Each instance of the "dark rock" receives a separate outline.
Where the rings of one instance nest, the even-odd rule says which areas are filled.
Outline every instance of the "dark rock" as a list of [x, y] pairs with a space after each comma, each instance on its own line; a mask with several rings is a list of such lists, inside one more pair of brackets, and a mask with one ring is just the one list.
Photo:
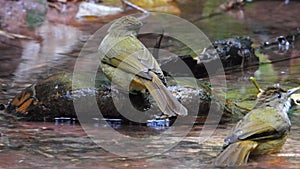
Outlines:
[[[156, 57], [162, 68], [168, 70], [167, 75], [188, 76], [194, 75], [197, 78], [206, 77], [208, 76], [207, 67], [213, 67], [215, 68], [218, 62], [222, 63], [224, 70], [229, 70], [237, 68], [244, 68], [258, 64], [259, 60], [255, 53], [255, 49], [251, 46], [253, 41], [248, 37], [238, 37], [222, 40], [218, 40], [213, 42], [211, 46], [204, 50], [202, 54], [197, 57], [192, 57], [190, 53], [191, 51], [186, 45], [171, 37], [166, 36], [157, 34], [142, 34], [138, 36], [142, 42], [148, 47], [156, 49], [151, 53]], [[166, 56], [156, 56], [157, 53], [156, 48], [167, 49], [172, 52], [178, 55], [178, 57]], [[182, 51], [178, 53], [177, 49], [182, 49], [187, 52], [185, 55], [181, 55]], [[184, 63], [188, 66], [189, 70], [188, 70], [181, 65]], [[212, 73], [216, 73], [220, 70], [218, 68], [213, 70], [216, 72], [209, 72]]]
[[[62, 117], [73, 118], [78, 116], [73, 103], [81, 105], [74, 105], [85, 112], [84, 117], [94, 118], [99, 116], [93, 108], [96, 106], [100, 111], [104, 118], [117, 118], [124, 119], [129, 118], [126, 116], [137, 116], [134, 113], [130, 114], [135, 109], [129, 110], [127, 104], [128, 100], [127, 92], [121, 90], [116, 88], [111, 88], [109, 82], [106, 78], [102, 77], [97, 78], [96, 83], [97, 88], [86, 88], [72, 89], [72, 74], [57, 74], [59, 75], [54, 75], [45, 80], [40, 81], [25, 89], [14, 98], [8, 105], [5, 112], [20, 117], [24, 120], [31, 121], [54, 121], [56, 117]], [[199, 114], [203, 115], [208, 113], [210, 101], [209, 94], [202, 88], [185, 87], [181, 86], [171, 86], [167, 88], [180, 100], [182, 104], [186, 106], [189, 111], [189, 116], [195, 116]], [[136, 109], [144, 112], [144, 114], [139, 115], [139, 120], [142, 122], [153, 119], [154, 115], [160, 115], [161, 113], [152, 98], [138, 93], [130, 93], [130, 101]], [[125, 118], [118, 110], [126, 110], [127, 113]], [[97, 105], [93, 105], [93, 99], [96, 99]], [[116, 104], [118, 108], [115, 107]]]

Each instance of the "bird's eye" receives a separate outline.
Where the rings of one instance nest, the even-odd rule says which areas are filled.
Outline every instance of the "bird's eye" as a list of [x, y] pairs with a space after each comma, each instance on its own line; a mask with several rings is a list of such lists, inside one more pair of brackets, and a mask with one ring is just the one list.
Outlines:
[[281, 98], [281, 94], [279, 93], [277, 93], [276, 96], [276, 98]]

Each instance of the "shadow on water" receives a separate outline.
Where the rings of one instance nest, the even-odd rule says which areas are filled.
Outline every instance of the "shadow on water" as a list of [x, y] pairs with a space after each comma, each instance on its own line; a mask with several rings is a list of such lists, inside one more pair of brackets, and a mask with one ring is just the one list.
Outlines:
[[[211, 167], [210, 163], [219, 152], [224, 138], [233, 124], [221, 125], [206, 142], [199, 142], [199, 136], [203, 126], [195, 125], [189, 134], [174, 148], [157, 156], [138, 159], [132, 159], [118, 156], [104, 150], [90, 139], [78, 124], [66, 123], [46, 123], [26, 122], [15, 128], [6, 129], [0, 126], [0, 166], [4, 168], [37, 168], [46, 167], [85, 168], [198, 168]], [[36, 30], [37, 34], [42, 37], [42, 41], [21, 40], [13, 43], [5, 41], [0, 46], [0, 59], [1, 63], [0, 72], [0, 102], [5, 103], [21, 90], [40, 79], [56, 73], [72, 71], [76, 58], [87, 36], [92, 32], [87, 25], [84, 29], [65, 25], [46, 22]], [[202, 15], [212, 12], [220, 2], [202, 0], [197, 2], [177, 2], [182, 11], [182, 17], [192, 21], [213, 40], [238, 36], [250, 36], [256, 45], [262, 42], [272, 40], [278, 36], [287, 34], [296, 30], [300, 26], [299, 15], [300, 2], [292, 1], [287, 6], [280, 1], [259, 1], [247, 4], [244, 11], [236, 10], [203, 19], [196, 20]], [[278, 83], [287, 88], [300, 85], [300, 44], [298, 43], [287, 52], [273, 52], [267, 53], [263, 57], [272, 61], [280, 58], [289, 57], [293, 58], [270, 64], [262, 64], [257, 70], [249, 69], [227, 72], [229, 98], [239, 101], [246, 97], [253, 95], [253, 87], [248, 80], [250, 76], [255, 76], [261, 86], [265, 87]], [[250, 167], [275, 168], [297, 168], [300, 164], [298, 159], [300, 155], [299, 132], [300, 124], [297, 119], [299, 118], [299, 110], [290, 116], [293, 123], [290, 136], [281, 153], [264, 157], [255, 161], [250, 162]], [[170, 127], [155, 128], [144, 126], [129, 126], [116, 124], [115, 128], [121, 133], [135, 137], [146, 137], [152, 135], [158, 135]], [[96, 127], [104, 128], [109, 127], [100, 125]], [[111, 133], [102, 133], [108, 137]], [[159, 141], [153, 144], [159, 146]], [[96, 30], [94, 25], [92, 30]]]

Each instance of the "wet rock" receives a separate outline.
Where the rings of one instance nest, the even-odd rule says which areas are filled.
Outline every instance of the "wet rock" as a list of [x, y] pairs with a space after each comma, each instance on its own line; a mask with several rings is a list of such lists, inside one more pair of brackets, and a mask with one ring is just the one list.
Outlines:
[[120, 7], [107, 6], [105, 5], [92, 3], [86, 2], [81, 2], [79, 6], [79, 9], [77, 15], [76, 13], [76, 18], [79, 19], [81, 19], [85, 17], [92, 17], [90, 16], [99, 17], [103, 17], [107, 15], [114, 15], [123, 12], [123, 9]]
[[[9, 104], [6, 110], [9, 113], [25, 119], [23, 120], [36, 121], [54, 121], [56, 117], [76, 117], [76, 113], [73, 104], [73, 100], [84, 97], [89, 97], [97, 95], [102, 98], [102, 101], [110, 105], [107, 99], [108, 94], [110, 89], [105, 85], [105, 82], [101, 83], [104, 85], [99, 87], [99, 92], [94, 88], [76, 89], [72, 90], [72, 74], [60, 74], [49, 77], [47, 80], [40, 81], [25, 89], [14, 98]], [[102, 105], [100, 102], [100, 107]]]
[[[211, 46], [205, 49], [199, 56], [193, 57], [189, 48], [182, 43], [170, 37], [162, 35], [154, 34], [143, 34], [138, 36], [140, 39], [147, 47], [163, 49], [166, 48], [170, 51], [178, 55], [180, 57], [164, 56], [159, 56], [158, 61], [161, 65], [163, 69], [170, 70], [174, 70], [168, 73], [180, 76], [191, 76], [191, 73], [186, 70], [180, 70], [183, 62], [189, 67], [193, 74], [196, 78], [207, 77], [208, 75], [206, 67], [211, 67], [217, 64], [220, 60], [225, 70], [230, 70], [236, 68], [245, 68], [250, 66], [257, 65], [259, 60], [255, 54], [252, 46], [252, 40], [248, 37], [236, 37], [228, 39], [214, 41]], [[186, 53], [184, 54], [176, 50], [176, 49], [180, 49]], [[155, 56], [157, 52], [154, 49], [153, 54]], [[218, 69], [214, 70], [217, 74]], [[174, 68], [179, 68], [175, 70]]]
[[[237, 37], [233, 38], [214, 41], [212, 46], [206, 49], [198, 58], [200, 62], [197, 65], [195, 69], [199, 73], [195, 73], [201, 75], [201, 72], [206, 72], [202, 69], [204, 69], [204, 65], [201, 63], [207, 64], [207, 66], [212, 65], [213, 65], [219, 58], [222, 63], [225, 70], [228, 70], [236, 68], [245, 68], [253, 65], [258, 64], [258, 58], [254, 53], [254, 48], [250, 45], [252, 45], [252, 40], [248, 37]], [[203, 71], [198, 71], [201, 70]]]
[[[207, 68], [212, 67], [216, 67], [215, 65], [221, 62], [225, 71], [237, 68], [245, 68], [250, 66], [257, 65], [259, 61], [258, 57], [254, 54], [254, 48], [252, 48], [252, 40], [248, 37], [244, 38], [240, 37], [233, 38], [224, 40], [220, 40], [213, 42], [212, 46], [209, 47], [202, 52], [202, 54], [195, 58], [188, 55], [182, 56], [178, 56], [191, 70], [196, 78], [199, 78], [208, 76]], [[222, 68], [218, 68], [209, 73], [217, 73]], [[170, 61], [171, 66], [175, 65], [175, 68], [177, 63], [173, 60], [174, 61]]]
[[300, 30], [297, 30], [296, 32], [286, 35], [281, 35], [277, 37], [272, 40], [264, 42], [261, 46], [258, 47], [258, 52], [270, 56], [266, 59], [268, 59], [273, 62], [277, 62], [282, 60], [287, 59], [291, 57], [299, 57], [296, 55], [299, 55], [299, 40]]
[[[128, 97], [126, 92], [114, 87], [112, 88], [108, 80], [102, 76], [97, 78], [96, 83], [97, 88], [72, 88], [72, 74], [64, 74], [54, 75], [45, 80], [40, 81], [25, 89], [14, 98], [8, 105], [5, 112], [20, 117], [24, 120], [31, 121], [53, 121], [58, 117], [63, 117], [72, 118], [77, 117], [78, 113], [74, 108], [74, 103], [79, 104], [79, 108], [83, 108], [85, 117], [95, 118], [99, 118], [92, 108], [96, 106], [100, 111], [104, 118], [112, 118], [127, 119], [118, 110], [126, 110], [126, 112], [135, 112], [134, 107], [144, 113], [139, 119], [142, 123], [152, 118], [156, 115], [160, 115], [161, 113], [155, 102], [152, 98], [140, 93], [133, 93], [129, 94], [130, 101], [133, 105], [132, 110], [129, 110], [128, 105], [124, 104], [128, 102]], [[188, 108], [190, 116], [195, 116], [198, 114], [206, 114], [209, 108], [210, 100], [209, 94], [202, 87], [195, 88], [178, 85], [168, 87], [171, 93], [172, 93]], [[97, 105], [93, 105], [93, 99], [96, 100]], [[135, 116], [137, 115], [128, 113], [127, 116]]]

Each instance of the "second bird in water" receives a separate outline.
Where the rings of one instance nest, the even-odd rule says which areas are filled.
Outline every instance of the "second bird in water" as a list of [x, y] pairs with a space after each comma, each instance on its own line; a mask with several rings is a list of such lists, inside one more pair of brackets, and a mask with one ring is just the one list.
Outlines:
[[240, 120], [227, 136], [224, 142], [223, 150], [216, 159], [215, 164], [217, 166], [235, 166], [244, 165], [247, 163], [249, 156], [266, 154], [278, 152], [285, 143], [291, 127], [291, 123], [288, 116], [288, 112], [291, 106], [291, 95], [300, 89], [299, 87], [285, 91], [278, 87], [272, 87], [262, 90], [253, 79], [251, 79], [260, 92], [256, 101], [255, 105], [251, 111]]

